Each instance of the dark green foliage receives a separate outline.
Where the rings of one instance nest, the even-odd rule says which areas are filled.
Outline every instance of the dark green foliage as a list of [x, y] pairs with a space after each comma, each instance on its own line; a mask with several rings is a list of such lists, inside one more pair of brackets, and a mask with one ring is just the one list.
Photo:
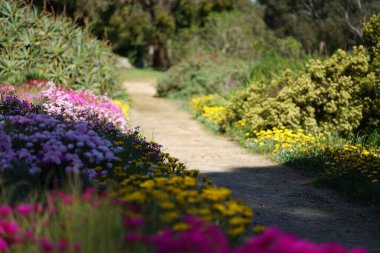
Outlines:
[[327, 53], [331, 54], [338, 48], [346, 49], [358, 44], [363, 40], [363, 28], [362, 24], [368, 20], [370, 16], [380, 11], [380, 2], [377, 0], [361, 0], [357, 1], [347, 0], [310, 0], [306, 1], [300, 0], [287, 1], [279, 0], [258, 0], [265, 8], [265, 20], [268, 26], [275, 31], [277, 35], [284, 36], [292, 36], [301, 42], [303, 46], [308, 53], [319, 51], [325, 55], [326, 51], [323, 47], [324, 42], [327, 48]]

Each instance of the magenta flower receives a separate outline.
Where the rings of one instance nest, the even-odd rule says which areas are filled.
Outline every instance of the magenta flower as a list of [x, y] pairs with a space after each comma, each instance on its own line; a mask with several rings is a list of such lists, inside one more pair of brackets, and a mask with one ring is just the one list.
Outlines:
[[68, 248], [69, 250], [69, 245], [67, 240], [65, 239], [61, 239], [58, 243], [58, 249], [60, 253], [63, 253], [67, 252]]
[[12, 208], [10, 206], [6, 205], [2, 205], [1, 207], [0, 205], [0, 216], [7, 216], [12, 213]]
[[15, 223], [11, 221], [4, 220], [0, 222], [1, 231], [5, 234], [4, 235], [11, 238], [16, 236], [18, 234], [19, 230], [19, 226]]
[[19, 214], [24, 215], [28, 215], [32, 213], [33, 211], [33, 206], [27, 203], [22, 203], [24, 204], [19, 204], [16, 208], [16, 210]]
[[46, 237], [42, 237], [40, 240], [40, 246], [44, 253], [45, 252], [52, 252], [55, 248], [55, 246], [53, 242], [52, 242], [48, 239]]
[[129, 217], [125, 219], [124, 220], [124, 225], [129, 228], [137, 228], [141, 227], [144, 223], [144, 220], [142, 218], [136, 217]]
[[7, 242], [7, 241], [0, 237], [0, 252], [8, 252], [9, 250], [9, 246]]

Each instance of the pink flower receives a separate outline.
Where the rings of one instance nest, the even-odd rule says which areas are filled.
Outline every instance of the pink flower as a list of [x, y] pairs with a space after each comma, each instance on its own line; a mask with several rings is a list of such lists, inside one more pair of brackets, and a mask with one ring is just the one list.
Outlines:
[[134, 217], [129, 217], [124, 220], [124, 225], [129, 228], [136, 228], [140, 227], [144, 224], [144, 220], [142, 218]]
[[64, 253], [67, 252], [68, 248], [69, 248], [68, 241], [65, 239], [61, 239], [58, 243], [58, 248], [60, 253]]
[[82, 246], [80, 242], [76, 242], [73, 244], [73, 248], [75, 252], [80, 252], [82, 250]]
[[6, 216], [12, 213], [12, 208], [10, 206], [6, 205], [1, 205], [0, 208], [0, 215], [2, 216]]
[[8, 252], [9, 248], [9, 246], [7, 242], [7, 241], [0, 237], [0, 252]]
[[131, 232], [127, 234], [124, 239], [126, 239], [124, 240], [130, 243], [135, 243], [142, 242], [143, 240], [143, 236], [141, 234], [133, 232]]
[[35, 238], [34, 235], [34, 233], [32, 231], [28, 230], [27, 229], [24, 233], [24, 240], [31, 242], [33, 242]]
[[33, 208], [30, 204], [25, 203], [18, 205], [16, 208], [17, 212], [22, 215], [28, 215], [33, 212]]
[[45, 252], [51, 252], [53, 251], [55, 247], [54, 243], [49, 240], [45, 237], [42, 237], [40, 240], [40, 246], [44, 253]]
[[94, 193], [94, 189], [90, 187], [91, 188], [87, 188], [83, 194], [82, 198], [84, 199], [82, 200], [88, 201], [93, 197]]
[[6, 236], [13, 237], [19, 232], [19, 227], [16, 223], [9, 221], [4, 220], [0, 222], [0, 227], [1, 227], [3, 232]]

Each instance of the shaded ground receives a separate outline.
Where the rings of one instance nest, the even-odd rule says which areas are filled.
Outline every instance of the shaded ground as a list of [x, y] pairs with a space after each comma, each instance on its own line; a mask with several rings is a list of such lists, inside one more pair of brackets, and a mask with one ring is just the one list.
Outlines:
[[192, 119], [191, 115], [180, 109], [176, 102], [154, 97], [155, 89], [152, 80], [142, 82], [126, 82], [125, 84], [132, 99], [131, 124], [140, 126], [145, 136], [163, 145], [165, 151], [185, 162], [191, 169], [199, 169], [203, 175], [207, 175], [211, 178], [220, 186], [231, 188], [235, 196], [254, 208], [255, 214], [254, 221], [265, 225], [276, 224], [284, 230], [292, 232], [299, 236], [321, 242], [332, 241], [338, 241], [347, 246], [363, 245], [371, 249], [371, 252], [380, 252], [380, 211], [378, 207], [366, 207], [356, 204], [344, 202], [331, 190], [316, 188], [311, 185], [313, 179], [305, 176], [291, 168], [281, 166], [265, 159], [261, 156], [249, 153], [235, 143], [223, 137], [212, 135], [203, 130], [199, 123]]

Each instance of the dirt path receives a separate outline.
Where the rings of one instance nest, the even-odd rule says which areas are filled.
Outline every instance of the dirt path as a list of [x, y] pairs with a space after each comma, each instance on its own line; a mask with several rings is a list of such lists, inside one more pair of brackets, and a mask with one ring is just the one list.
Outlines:
[[214, 136], [208, 133], [187, 113], [180, 109], [175, 102], [154, 97], [155, 91], [153, 82], [127, 82], [125, 84], [133, 101], [131, 116], [131, 124], [140, 126], [145, 136], [163, 145], [165, 150], [174, 156], [179, 158], [191, 168], [200, 170], [202, 174], [207, 175], [215, 181], [218, 185], [231, 188], [235, 196], [253, 207], [255, 212], [255, 222], [267, 225], [274, 224], [299, 236], [321, 242], [330, 241], [338, 241], [347, 246], [362, 245], [370, 248], [372, 252], [380, 252], [380, 210], [375, 207], [365, 207], [339, 200], [335, 193], [326, 189], [317, 189], [311, 185], [312, 179], [304, 176], [298, 171], [286, 167], [280, 166], [257, 155], [250, 154], [235, 143], [223, 137]]

